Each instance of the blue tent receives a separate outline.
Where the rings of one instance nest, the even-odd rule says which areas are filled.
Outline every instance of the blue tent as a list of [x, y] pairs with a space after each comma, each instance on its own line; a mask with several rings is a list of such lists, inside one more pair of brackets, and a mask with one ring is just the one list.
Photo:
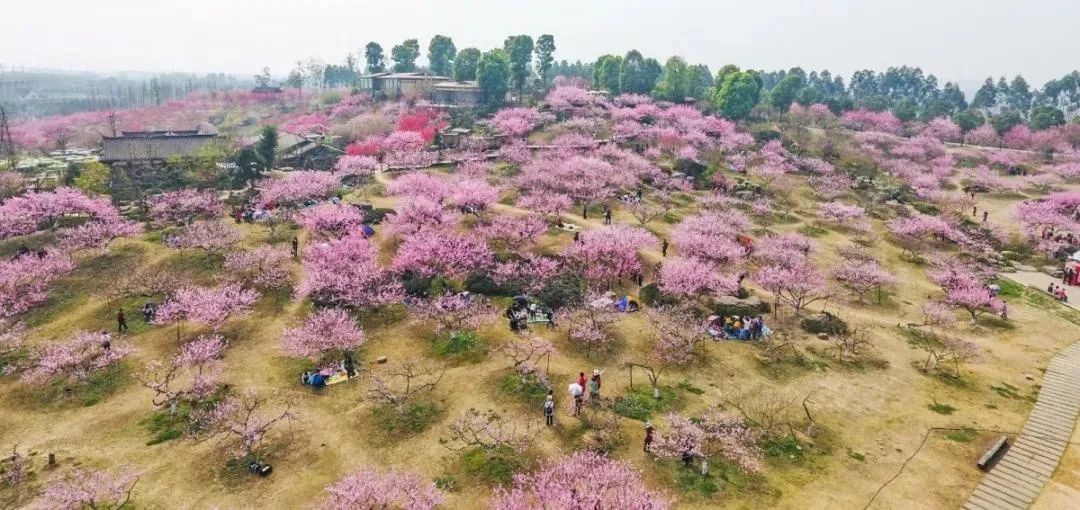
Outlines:
[[370, 226], [364, 223], [361, 227], [362, 234], [366, 237], [369, 237], [375, 234], [375, 233], [374, 229]]

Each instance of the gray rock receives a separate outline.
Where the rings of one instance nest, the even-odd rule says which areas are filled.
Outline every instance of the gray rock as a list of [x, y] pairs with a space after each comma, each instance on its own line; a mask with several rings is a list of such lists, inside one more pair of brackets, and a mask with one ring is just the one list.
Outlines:
[[817, 334], [817, 338], [823, 340], [828, 340], [829, 337], [827, 333], [822, 332]]
[[381, 364], [385, 364], [388, 360], [387, 356], [379, 356], [376, 360], [377, 363]]

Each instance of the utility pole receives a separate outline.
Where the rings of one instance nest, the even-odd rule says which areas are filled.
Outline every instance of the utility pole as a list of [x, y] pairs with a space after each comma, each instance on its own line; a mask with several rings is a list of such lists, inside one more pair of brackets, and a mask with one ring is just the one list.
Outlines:
[[0, 156], [7, 160], [9, 170], [16, 171], [17, 157], [7, 118], [6, 111], [2, 105], [0, 105]]

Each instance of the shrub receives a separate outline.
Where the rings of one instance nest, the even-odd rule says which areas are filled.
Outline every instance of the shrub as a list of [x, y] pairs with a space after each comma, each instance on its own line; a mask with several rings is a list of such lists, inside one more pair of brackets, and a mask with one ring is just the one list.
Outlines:
[[554, 278], [537, 294], [537, 298], [542, 302], [553, 309], [557, 309], [580, 302], [583, 298], [585, 291], [585, 280], [578, 275], [568, 274], [560, 274]]
[[417, 273], [408, 272], [403, 275], [403, 286], [406, 293], [411, 296], [418, 297], [426, 297], [432, 285], [432, 279], [415, 274]]
[[474, 272], [468, 275], [464, 284], [467, 291], [475, 294], [489, 296], [495, 296], [510, 295], [512, 294], [494, 282], [487, 273]]
[[499, 382], [499, 386], [500, 390], [507, 394], [519, 397], [524, 401], [530, 404], [539, 405], [545, 401], [550, 388], [536, 377], [536, 375], [531, 374], [525, 377], [524, 382], [521, 376], [515, 373], [511, 373], [504, 376]]
[[936, 413], [944, 415], [949, 415], [953, 414], [957, 409], [948, 404], [939, 403], [935, 401], [928, 405], [928, 409]]
[[669, 387], [662, 387], [661, 392], [661, 398], [657, 399], [652, 396], [652, 389], [636, 389], [623, 396], [616, 397], [611, 408], [615, 413], [628, 418], [643, 421], [650, 419], [654, 413], [661, 412], [667, 409], [673, 402], [675, 396]]
[[489, 484], [506, 485], [512, 483], [514, 474], [520, 471], [524, 468], [523, 456], [506, 446], [502, 446], [493, 450], [478, 448], [467, 450], [462, 457], [462, 462], [464, 470], [467, 474]]
[[712, 308], [714, 314], [723, 317], [736, 315], [741, 316], [750, 316], [765, 315], [771, 312], [771, 304], [762, 301], [757, 307], [746, 303], [731, 304], [721, 303], [715, 303]]
[[839, 335], [847, 332], [848, 328], [847, 323], [838, 317], [828, 312], [814, 315], [804, 318], [801, 322], [802, 329], [812, 334], [825, 333], [831, 335]]
[[658, 305], [658, 302], [661, 296], [661, 293], [656, 283], [651, 283], [639, 289], [639, 299], [647, 306], [654, 307]]
[[394, 211], [393, 209], [379, 208], [375, 208], [363, 211], [364, 217], [363, 222], [370, 225], [380, 224], [384, 220], [386, 215]]
[[774, 140], [779, 140], [782, 138], [782, 134], [778, 131], [774, 129], [766, 127], [751, 130], [751, 134], [757, 143], [764, 144]]

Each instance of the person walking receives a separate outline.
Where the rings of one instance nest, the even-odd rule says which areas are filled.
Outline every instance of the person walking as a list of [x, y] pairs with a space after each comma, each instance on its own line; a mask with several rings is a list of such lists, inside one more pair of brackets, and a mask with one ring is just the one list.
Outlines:
[[667, 240], [663, 238], [661, 247], [662, 249], [662, 257], [666, 258], [666, 256], [669, 244]]
[[297, 237], [294, 237], [291, 242], [292, 252], [293, 259], [298, 258], [298, 246], [299, 245]]
[[577, 381], [577, 384], [584, 390], [587, 386], [587, 380], [585, 376], [584, 372], [579, 372], [579, 377]]
[[654, 428], [650, 421], [645, 422], [645, 433], [643, 451], [648, 453], [654, 440]]
[[126, 322], [126, 318], [124, 314], [122, 309], [119, 309], [116, 317], [118, 325], [118, 332], [124, 332], [128, 330], [128, 326]]
[[977, 216], [977, 206], [973, 206], [973, 216]]
[[554, 418], [554, 404], [553, 395], [549, 392], [546, 398], [544, 405], [544, 411], [545, 421], [547, 426], [553, 426]]
[[111, 349], [111, 338], [110, 334], [106, 331], [102, 331], [100, 338], [100, 343], [103, 350], [107, 352]]
[[573, 238], [573, 242], [576, 243], [580, 242], [580, 232], [575, 232]]
[[1002, 306], [1000, 314], [1001, 319], [1007, 321], [1008, 319], [1007, 312], [1008, 314], [1008, 309], [1007, 302], [1003, 300], [1002, 301]]
[[587, 214], [587, 204], [586, 204], [582, 206], [582, 218], [587, 220], [588, 219]]
[[599, 369], [594, 369], [593, 375], [588, 383], [590, 401], [596, 400], [598, 403], [600, 396], [601, 382], [601, 373]]
[[605, 206], [604, 216], [605, 220], [605, 225], [611, 225], [612, 223], [612, 214], [611, 209]]
[[985, 223], [987, 222], [988, 216], [988, 211], [984, 211], [983, 214], [982, 222]]
[[346, 373], [348, 379], [354, 378], [356, 374], [355, 363], [352, 353], [347, 351], [344, 356], [342, 366]]

